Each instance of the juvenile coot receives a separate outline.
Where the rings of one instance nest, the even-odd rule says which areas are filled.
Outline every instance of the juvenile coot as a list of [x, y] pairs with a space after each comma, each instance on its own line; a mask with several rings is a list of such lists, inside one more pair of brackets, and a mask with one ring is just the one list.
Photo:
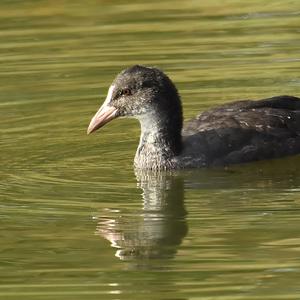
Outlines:
[[141, 125], [141, 135], [134, 161], [135, 167], [143, 169], [155, 169], [196, 168], [210, 166], [234, 164], [266, 159], [276, 158], [300, 153], [300, 99], [292, 96], [279, 96], [257, 101], [246, 100], [229, 103], [204, 112], [188, 122], [183, 126], [182, 108], [180, 98], [175, 85], [160, 69], [136, 65], [121, 72], [113, 82], [109, 89], [106, 99], [90, 123], [87, 131], [88, 135], [113, 119], [119, 117], [132, 117], [138, 119]]

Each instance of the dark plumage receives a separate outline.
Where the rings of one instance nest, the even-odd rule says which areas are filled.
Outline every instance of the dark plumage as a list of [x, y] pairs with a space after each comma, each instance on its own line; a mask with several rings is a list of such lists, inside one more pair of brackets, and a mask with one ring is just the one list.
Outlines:
[[112, 83], [105, 101], [90, 123], [88, 133], [95, 131], [111, 120], [120, 116], [137, 118], [141, 124], [141, 137], [134, 161], [136, 167], [144, 169], [166, 169], [203, 167], [215, 165], [226, 165], [280, 157], [300, 153], [300, 99], [292, 96], [280, 96], [257, 101], [248, 100], [229, 103], [204, 112], [188, 122], [182, 130], [183, 119], [180, 98], [174, 84], [163, 72], [156, 68], [152, 68], [136, 65], [121, 72]]

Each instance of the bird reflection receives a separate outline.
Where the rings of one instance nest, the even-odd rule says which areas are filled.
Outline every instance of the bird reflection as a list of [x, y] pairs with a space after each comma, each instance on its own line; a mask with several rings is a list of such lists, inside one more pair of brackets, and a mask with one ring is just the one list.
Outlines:
[[122, 260], [143, 260], [167, 258], [172, 258], [176, 253], [179, 246], [186, 235], [188, 230], [185, 218], [186, 212], [184, 205], [184, 183], [182, 178], [173, 174], [167, 173], [154, 173], [147, 171], [136, 171], [136, 175], [138, 187], [142, 189], [143, 209], [139, 212], [132, 215], [120, 212], [113, 218], [102, 219], [98, 224], [97, 233], [111, 242], [111, 246], [117, 248], [116, 256]]

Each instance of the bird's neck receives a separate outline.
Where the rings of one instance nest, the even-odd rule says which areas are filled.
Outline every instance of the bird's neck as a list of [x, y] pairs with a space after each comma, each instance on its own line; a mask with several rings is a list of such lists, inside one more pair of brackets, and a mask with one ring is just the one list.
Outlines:
[[139, 145], [135, 157], [134, 163], [137, 168], [148, 169], [172, 169], [174, 162], [173, 158], [178, 155], [179, 155], [182, 149], [181, 130], [182, 124], [175, 119], [169, 118], [165, 116], [157, 114], [151, 115], [143, 115], [138, 118], [141, 125], [141, 133]]

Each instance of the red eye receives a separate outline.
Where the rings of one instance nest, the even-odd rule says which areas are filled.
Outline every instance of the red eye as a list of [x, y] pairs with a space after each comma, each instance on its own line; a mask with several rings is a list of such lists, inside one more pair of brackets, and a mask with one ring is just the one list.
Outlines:
[[132, 94], [130, 89], [128, 88], [127, 88], [122, 91], [122, 95], [124, 95], [128, 96]]

